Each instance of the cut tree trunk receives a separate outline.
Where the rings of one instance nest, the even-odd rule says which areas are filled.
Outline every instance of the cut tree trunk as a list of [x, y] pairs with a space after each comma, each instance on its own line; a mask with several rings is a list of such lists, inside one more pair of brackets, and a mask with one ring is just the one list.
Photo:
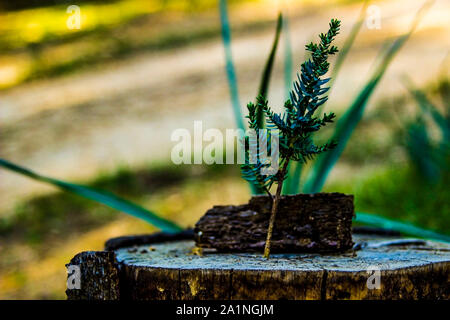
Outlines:
[[115, 251], [89, 252], [78, 254], [69, 264], [79, 266], [81, 273], [81, 288], [66, 290], [68, 298], [77, 300], [84, 299], [158, 300], [179, 299], [185, 300], [272, 299], [313, 299], [317, 300], [342, 299], [450, 299], [450, 245], [442, 243], [375, 234], [366, 235], [354, 234], [355, 251], [341, 254], [314, 254], [308, 253], [272, 254], [270, 259], [264, 259], [260, 253], [220, 253], [194, 250], [195, 244], [193, 240], [181, 240], [189, 235], [185, 233], [180, 236], [176, 235], [171, 241], [170, 236], [139, 236], [114, 239], [108, 243]]
[[[353, 196], [336, 193], [320, 193], [316, 194], [303, 194], [283, 196], [280, 201], [271, 242], [271, 252], [342, 252], [352, 248], [352, 219], [354, 215]], [[269, 223], [272, 201], [269, 196], [253, 196], [248, 204], [236, 206], [215, 206], [207, 212], [197, 223], [194, 230], [196, 245], [202, 248], [213, 248], [220, 252], [247, 252], [252, 251], [263, 252]]]

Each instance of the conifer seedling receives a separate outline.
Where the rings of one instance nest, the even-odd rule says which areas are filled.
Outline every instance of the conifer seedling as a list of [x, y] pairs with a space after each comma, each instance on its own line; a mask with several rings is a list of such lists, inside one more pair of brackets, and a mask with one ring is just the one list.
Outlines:
[[[262, 157], [261, 138], [259, 144], [247, 134], [244, 139], [246, 143], [246, 162], [241, 167], [242, 176], [259, 190], [267, 193], [272, 198], [272, 206], [264, 253], [264, 257], [269, 258], [271, 241], [274, 226], [283, 187], [283, 182], [287, 176], [288, 166], [291, 161], [305, 163], [317, 155], [335, 147], [336, 143], [332, 141], [319, 146], [313, 143], [312, 135], [330, 122], [336, 117], [334, 113], [325, 114], [321, 117], [315, 117], [314, 112], [329, 99], [325, 94], [330, 88], [325, 86], [330, 79], [324, 77], [329, 69], [328, 57], [339, 51], [332, 43], [340, 29], [340, 20], [332, 19], [330, 23], [328, 32], [319, 35], [320, 42], [306, 45], [306, 50], [311, 54], [310, 58], [301, 65], [301, 69], [290, 95], [290, 99], [284, 103], [284, 114], [278, 114], [272, 111], [265, 96], [257, 96], [256, 103], [247, 103], [249, 128], [259, 137], [261, 128], [257, 115], [259, 109], [264, 113], [264, 117], [269, 129], [278, 129], [278, 169], [275, 173], [269, 170], [272, 165], [269, 160]], [[265, 140], [268, 153], [277, 151], [272, 147], [273, 134], [267, 134]], [[275, 194], [270, 193], [271, 187], [275, 184], [277, 185]], [[250, 150], [257, 150], [256, 155], [250, 155]], [[254, 156], [255, 161], [248, 161]]]

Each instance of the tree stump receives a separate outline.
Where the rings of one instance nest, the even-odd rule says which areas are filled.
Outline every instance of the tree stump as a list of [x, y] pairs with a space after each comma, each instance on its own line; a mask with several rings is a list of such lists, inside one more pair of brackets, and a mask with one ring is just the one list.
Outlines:
[[[279, 210], [275, 222], [271, 243], [271, 253], [284, 252], [343, 252], [352, 248], [352, 219], [354, 215], [353, 196], [339, 193], [318, 193], [316, 194], [301, 194], [284, 196], [280, 199]], [[221, 252], [247, 252], [252, 251], [263, 252], [267, 235], [272, 203], [272, 199], [268, 196], [253, 196], [247, 204], [236, 206], [215, 206], [207, 212], [195, 225], [195, 239], [197, 247], [208, 248], [213, 248]]]
[[[442, 243], [375, 234], [367, 235], [356, 234], [352, 237], [356, 243], [354, 251], [338, 254], [286, 253], [273, 254], [270, 259], [264, 259], [260, 253], [220, 253], [197, 250], [191, 234], [185, 232], [171, 240], [169, 236], [139, 236], [114, 239], [108, 242], [106, 249], [115, 255], [115, 270], [107, 271], [118, 274], [118, 282], [110, 282], [111, 286], [118, 285], [120, 295], [98, 295], [98, 282], [105, 278], [103, 273], [87, 272], [83, 269], [100, 270], [89, 263], [96, 260], [91, 258], [86, 262], [78, 260], [82, 273], [90, 276], [81, 283], [81, 292], [72, 295], [68, 289], [68, 299], [114, 299], [137, 300], [198, 299], [202, 300], [229, 299], [313, 299], [318, 300], [341, 299], [450, 299], [449, 277], [450, 263], [450, 245]], [[110, 292], [117, 292], [105, 287], [103, 282], [103, 290]], [[98, 252], [100, 256], [104, 257], [105, 252]]]

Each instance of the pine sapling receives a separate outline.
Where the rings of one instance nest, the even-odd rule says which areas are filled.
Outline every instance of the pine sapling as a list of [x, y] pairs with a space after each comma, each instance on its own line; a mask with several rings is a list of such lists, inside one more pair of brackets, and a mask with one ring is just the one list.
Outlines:
[[[295, 161], [305, 163], [317, 155], [337, 146], [333, 141], [320, 146], [315, 145], [311, 136], [322, 127], [332, 122], [335, 117], [334, 113], [325, 114], [321, 117], [315, 117], [314, 112], [329, 98], [324, 94], [330, 89], [324, 86], [331, 78], [323, 78], [329, 69], [328, 57], [338, 52], [337, 46], [330, 45], [340, 30], [340, 21], [332, 18], [327, 34], [319, 34], [320, 42], [306, 45], [306, 50], [310, 52], [311, 57], [301, 65], [301, 69], [294, 84], [294, 88], [290, 94], [290, 99], [284, 103], [284, 114], [278, 114], [273, 112], [264, 96], [258, 96], [255, 103], [250, 102], [247, 106], [249, 127], [256, 136], [260, 138], [259, 143], [249, 135], [245, 135], [246, 154], [246, 162], [241, 166], [242, 176], [257, 188], [267, 193], [272, 198], [272, 206], [264, 253], [264, 257], [269, 258], [272, 235], [283, 186], [283, 182], [286, 178], [290, 161]], [[275, 149], [271, 142], [276, 140], [272, 133], [264, 135], [258, 125], [257, 113], [263, 112], [269, 129], [276, 129], [278, 133], [278, 142]], [[279, 158], [278, 168], [282, 168], [275, 172], [271, 172], [272, 164], [268, 158], [263, 156], [263, 152], [267, 147], [267, 153], [278, 152]], [[277, 184], [275, 195], [270, 190], [274, 183]], [[251, 150], [256, 150], [256, 154], [251, 154]]]

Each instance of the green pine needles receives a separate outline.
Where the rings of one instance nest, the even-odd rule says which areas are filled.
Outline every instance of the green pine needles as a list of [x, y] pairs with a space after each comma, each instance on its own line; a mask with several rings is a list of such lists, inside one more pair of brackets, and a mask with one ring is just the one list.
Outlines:
[[[314, 116], [315, 111], [329, 99], [325, 94], [330, 88], [324, 86], [331, 78], [323, 78], [329, 69], [328, 57], [338, 52], [337, 46], [330, 45], [340, 30], [340, 21], [333, 18], [329, 24], [329, 31], [325, 34], [320, 34], [320, 42], [307, 44], [305, 49], [311, 53], [311, 57], [301, 65], [301, 71], [294, 83], [294, 88], [290, 94], [290, 99], [284, 103], [284, 114], [274, 113], [268, 105], [268, 102], [264, 96], [258, 96], [255, 104], [251, 102], [247, 105], [248, 111], [248, 123], [252, 133], [245, 136], [246, 147], [245, 158], [246, 162], [241, 166], [242, 176], [253, 185], [259, 191], [265, 192], [273, 199], [272, 208], [264, 253], [264, 257], [268, 258], [270, 254], [270, 243], [275, 219], [283, 185], [287, 172], [289, 161], [296, 161], [304, 163], [321, 153], [328, 151], [337, 145], [333, 141], [319, 146], [314, 144], [312, 137], [314, 133], [333, 121], [335, 114], [331, 113], [318, 117]], [[262, 131], [257, 118], [258, 110], [262, 110], [269, 129], [277, 129], [274, 131]], [[271, 154], [271, 158], [278, 156], [278, 166], [276, 166], [267, 158], [266, 154]], [[275, 195], [271, 194], [270, 189], [275, 182], [277, 186]], [[260, 138], [258, 143], [256, 137]]]

